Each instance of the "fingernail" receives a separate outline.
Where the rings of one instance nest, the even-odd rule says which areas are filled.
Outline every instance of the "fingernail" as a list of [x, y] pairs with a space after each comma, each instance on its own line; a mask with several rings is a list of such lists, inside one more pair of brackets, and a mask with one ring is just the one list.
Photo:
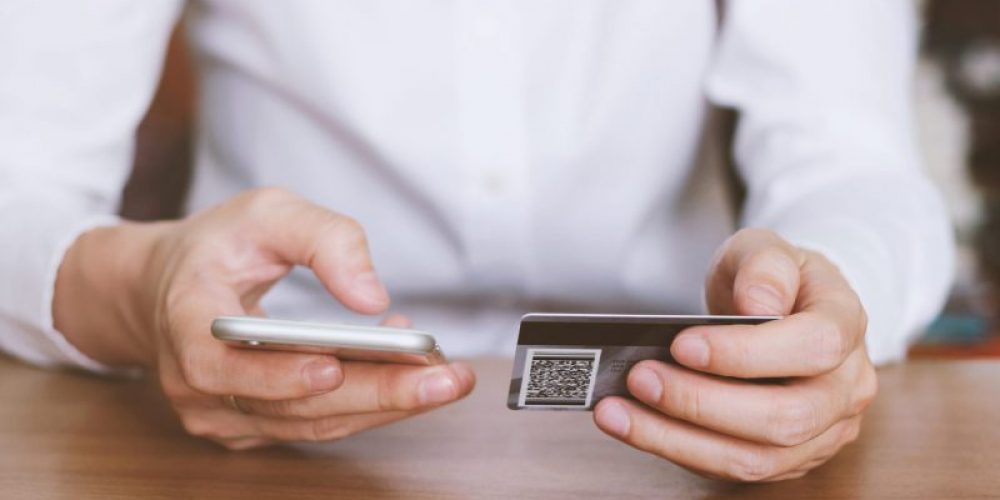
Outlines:
[[423, 405], [431, 405], [444, 403], [453, 400], [457, 394], [456, 386], [453, 380], [448, 376], [442, 373], [436, 373], [427, 376], [419, 383], [418, 392], [419, 402]]
[[708, 344], [702, 336], [697, 334], [689, 334], [678, 337], [673, 344], [671, 349], [675, 358], [680, 362], [690, 367], [699, 368], [708, 366], [710, 353]]
[[764, 314], [781, 314], [784, 308], [783, 301], [777, 291], [772, 287], [764, 285], [753, 285], [747, 289], [746, 294], [750, 301], [760, 307], [759, 313]]
[[375, 305], [380, 305], [387, 304], [389, 300], [388, 294], [383, 284], [376, 274], [372, 271], [367, 271], [357, 275], [354, 279], [353, 284], [355, 290], [369, 303]]
[[305, 366], [304, 371], [307, 382], [310, 389], [313, 393], [326, 392], [334, 389], [339, 385], [340, 379], [340, 372], [339, 368], [336, 364], [325, 361], [314, 361]]
[[630, 376], [631, 388], [634, 395], [639, 399], [645, 402], [656, 402], [660, 400], [663, 390], [661, 382], [658, 376], [650, 369], [643, 366], [638, 366], [631, 371]]
[[623, 437], [627, 436], [630, 426], [630, 419], [627, 411], [619, 402], [613, 402], [603, 406], [600, 411], [599, 419], [604, 429], [612, 434], [619, 437]]

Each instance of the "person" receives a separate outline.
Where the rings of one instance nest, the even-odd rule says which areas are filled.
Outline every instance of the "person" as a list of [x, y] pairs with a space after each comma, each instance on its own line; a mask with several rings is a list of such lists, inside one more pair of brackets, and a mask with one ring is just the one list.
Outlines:
[[[756, 482], [797, 477], [827, 460], [858, 434], [861, 416], [877, 390], [874, 364], [903, 358], [907, 342], [941, 306], [951, 277], [952, 239], [939, 196], [921, 171], [911, 128], [910, 85], [916, 25], [911, 2], [761, 0], [728, 4], [721, 26], [712, 2], [615, 1], [559, 2], [288, 2], [24, 0], [6, 3], [0, 18], [0, 207], [0, 346], [12, 355], [42, 366], [70, 365], [104, 373], [142, 366], [156, 375], [187, 430], [238, 450], [283, 441], [337, 439], [453, 402], [471, 392], [476, 377], [465, 363], [428, 368], [364, 364], [316, 354], [255, 352], [227, 347], [211, 338], [208, 325], [216, 316], [245, 314], [344, 322], [387, 312], [393, 295], [392, 325], [415, 323], [435, 334], [452, 357], [511, 352], [517, 315], [532, 310], [681, 313], [706, 308], [713, 313], [787, 316], [760, 326], [699, 327], [685, 332], [670, 346], [677, 366], [648, 360], [631, 369], [628, 388], [637, 399], [605, 398], [594, 409], [596, 426], [625, 443], [709, 476]], [[184, 219], [142, 224], [112, 216], [129, 165], [132, 133], [151, 98], [169, 32], [183, 10], [200, 86], [195, 176]], [[739, 115], [732, 152], [747, 193], [737, 222], [720, 202], [718, 178], [707, 178], [694, 160], [709, 104], [735, 109]], [[758, 384], [760, 377], [787, 378], [785, 384]]]

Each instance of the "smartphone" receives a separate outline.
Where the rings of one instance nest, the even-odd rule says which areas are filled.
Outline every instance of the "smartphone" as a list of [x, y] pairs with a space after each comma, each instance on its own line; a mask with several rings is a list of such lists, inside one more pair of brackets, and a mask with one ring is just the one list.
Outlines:
[[301, 322], [253, 317], [229, 316], [216, 318], [211, 325], [213, 337], [234, 347], [327, 354], [346, 360], [427, 365], [434, 365], [446, 362], [444, 355], [433, 336], [426, 332], [402, 328], [344, 325]]

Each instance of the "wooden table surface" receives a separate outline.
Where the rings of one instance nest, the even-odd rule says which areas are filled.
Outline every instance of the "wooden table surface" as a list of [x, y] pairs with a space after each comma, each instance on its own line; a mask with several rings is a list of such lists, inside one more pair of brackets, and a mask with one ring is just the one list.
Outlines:
[[113, 498], [118, 497], [303, 498], [324, 497], [406, 498], [475, 497], [539, 498], [591, 496], [689, 498], [763, 497], [770, 498], [939, 498], [1000, 497], [1000, 361], [935, 362], [919, 361], [882, 370], [881, 393], [868, 416], [861, 438], [828, 463], [802, 479], [775, 484], [740, 485], [702, 479], [664, 461], [630, 449], [601, 434], [584, 412], [514, 412], [504, 407], [510, 366], [507, 360], [478, 360], [479, 386], [469, 398], [457, 405], [337, 442], [283, 447], [236, 453], [185, 435], [149, 381], [110, 381], [86, 375], [37, 370], [0, 357], [0, 498]]

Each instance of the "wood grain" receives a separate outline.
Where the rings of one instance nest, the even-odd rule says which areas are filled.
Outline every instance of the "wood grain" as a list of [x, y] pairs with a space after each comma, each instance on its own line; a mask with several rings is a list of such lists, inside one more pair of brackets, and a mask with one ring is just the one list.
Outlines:
[[234, 453], [185, 435], [151, 383], [143, 381], [112, 381], [81, 374], [43, 371], [0, 358], [0, 498], [331, 498], [539, 498], [599, 496], [681, 498], [925, 498], [996, 497], [1000, 491], [1000, 361], [939, 362], [919, 361], [882, 370], [880, 396], [869, 413], [861, 438], [826, 465], [800, 480], [767, 485], [736, 485], [700, 478], [657, 458], [632, 450], [601, 434], [591, 423], [589, 412], [515, 412], [504, 408], [510, 365], [506, 360], [482, 360], [475, 363], [481, 384], [469, 399], [451, 407], [337, 442]]

